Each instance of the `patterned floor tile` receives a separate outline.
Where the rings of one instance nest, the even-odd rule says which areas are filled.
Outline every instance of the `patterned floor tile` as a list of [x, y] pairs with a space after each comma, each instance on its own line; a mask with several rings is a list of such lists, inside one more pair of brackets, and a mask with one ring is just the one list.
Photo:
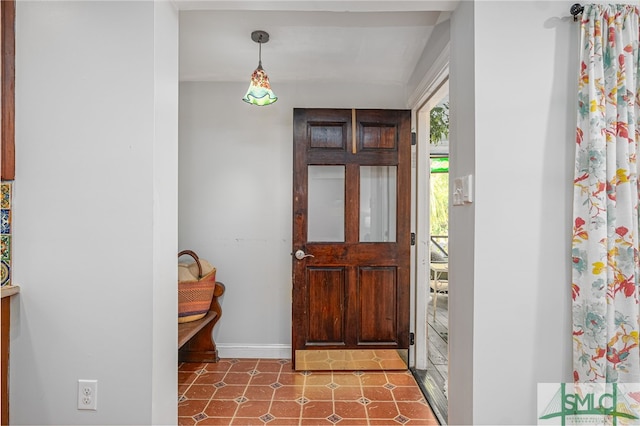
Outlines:
[[232, 359], [224, 359], [214, 364], [180, 364], [178, 371], [178, 384], [179, 398], [178, 407], [178, 425], [268, 425], [327, 425], [349, 426], [438, 425], [437, 421], [411, 374], [403, 372], [381, 372], [357, 371], [332, 372], [292, 372], [290, 360]]

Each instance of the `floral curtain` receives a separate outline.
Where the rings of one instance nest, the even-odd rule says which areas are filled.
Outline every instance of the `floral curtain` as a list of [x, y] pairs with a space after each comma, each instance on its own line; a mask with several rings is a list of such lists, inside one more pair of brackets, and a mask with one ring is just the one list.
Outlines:
[[640, 354], [638, 344], [640, 312], [638, 296], [639, 275], [638, 170], [638, 142], [640, 138], [640, 109], [638, 37], [640, 7], [629, 5], [601, 5], [585, 5], [581, 23], [581, 50], [577, 117], [572, 256], [573, 260], [572, 277], [574, 378], [575, 382], [640, 382]]

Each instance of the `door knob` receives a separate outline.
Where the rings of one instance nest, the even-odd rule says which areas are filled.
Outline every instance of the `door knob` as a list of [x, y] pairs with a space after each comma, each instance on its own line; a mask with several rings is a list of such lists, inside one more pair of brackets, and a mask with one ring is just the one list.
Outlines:
[[294, 255], [295, 255], [296, 259], [301, 260], [307, 257], [315, 257], [311, 254], [307, 254], [302, 250], [297, 250]]

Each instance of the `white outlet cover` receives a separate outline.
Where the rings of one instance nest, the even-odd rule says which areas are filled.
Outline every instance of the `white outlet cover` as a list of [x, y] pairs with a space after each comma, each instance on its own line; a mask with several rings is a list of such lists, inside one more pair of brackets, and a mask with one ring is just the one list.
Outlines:
[[77, 406], [78, 410], [90, 410], [97, 411], [97, 380], [84, 380], [80, 379], [78, 382], [78, 397]]

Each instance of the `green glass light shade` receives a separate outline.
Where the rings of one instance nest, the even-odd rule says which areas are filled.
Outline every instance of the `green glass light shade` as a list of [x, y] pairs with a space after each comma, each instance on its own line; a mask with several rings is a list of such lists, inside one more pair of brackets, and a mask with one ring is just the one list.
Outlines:
[[255, 105], [262, 106], [269, 105], [277, 101], [277, 97], [271, 89], [268, 77], [260, 64], [256, 70], [252, 74], [249, 88], [243, 99], [246, 102]]

